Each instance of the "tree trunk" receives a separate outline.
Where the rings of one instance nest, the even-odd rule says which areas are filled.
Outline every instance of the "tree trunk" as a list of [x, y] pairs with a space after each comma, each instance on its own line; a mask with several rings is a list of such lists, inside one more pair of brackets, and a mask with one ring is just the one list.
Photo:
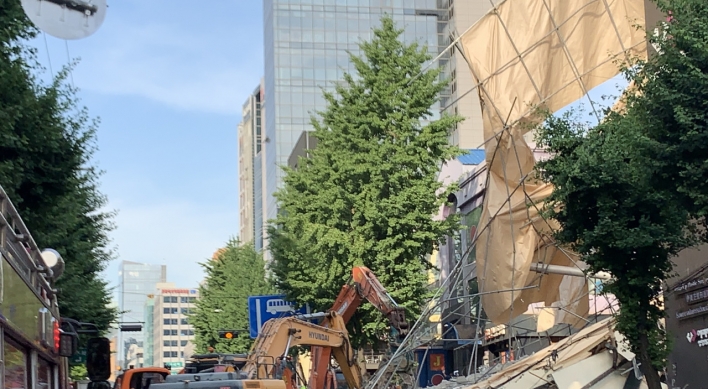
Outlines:
[[[637, 361], [641, 363], [640, 367], [639, 367], [647, 383], [648, 389], [662, 389], [659, 374], [653, 366], [649, 351], [650, 346], [648, 337], [645, 331], [639, 337], [640, 344], [639, 345], [639, 354], [636, 355]], [[633, 374], [631, 371], [629, 374]]]

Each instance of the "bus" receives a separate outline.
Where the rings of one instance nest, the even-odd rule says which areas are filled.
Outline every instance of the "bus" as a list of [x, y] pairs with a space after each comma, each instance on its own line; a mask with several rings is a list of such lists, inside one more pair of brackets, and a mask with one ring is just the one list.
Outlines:
[[0, 185], [0, 255], [2, 259], [0, 266], [0, 386], [6, 389], [69, 389], [69, 359], [76, 350], [78, 335], [71, 324], [63, 331], [54, 283], [63, 271], [64, 262], [59, 254], [52, 249], [40, 250], [3, 188]]

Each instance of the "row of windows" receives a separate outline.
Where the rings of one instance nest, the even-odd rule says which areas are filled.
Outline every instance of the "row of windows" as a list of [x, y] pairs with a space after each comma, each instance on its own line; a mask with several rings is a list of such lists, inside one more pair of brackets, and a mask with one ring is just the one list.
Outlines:
[[194, 335], [194, 330], [190, 329], [177, 330], [175, 329], [166, 329], [164, 330], [163, 331], [163, 335], [166, 336], [177, 336], [178, 334], [184, 336], [190, 336]]
[[192, 303], [196, 302], [196, 297], [189, 297], [185, 296], [181, 297], [175, 296], [167, 296], [163, 297], [163, 302], [166, 303], [179, 303], [177, 302], [186, 303]]
[[276, 7], [279, 9], [283, 8], [298, 9], [325, 9], [337, 7], [369, 7], [403, 9], [404, 6], [408, 7], [423, 8], [436, 8], [437, 4], [436, 0], [333, 0], [278, 0]]
[[176, 314], [180, 312], [183, 314], [187, 315], [191, 313], [193, 309], [187, 308], [174, 308], [167, 307], [163, 308], [163, 313], [166, 314]]
[[184, 352], [170, 351], [166, 351], [164, 352], [163, 353], [163, 357], [166, 358], [177, 358], [179, 354], [179, 357], [184, 358]]
[[176, 347], [179, 345], [181, 345], [183, 347], [187, 345], [188, 341], [189, 340], [180, 340], [182, 341], [174, 340], [164, 340], [163, 342], [163, 346], [168, 347]]
[[184, 318], [180, 319], [164, 319], [163, 322], [164, 325], [175, 325], [180, 324], [185, 325], [189, 324], [188, 322], [188, 318]]
[[[6, 336], [3, 338], [4, 364], [4, 374], [2, 377], [4, 381], [4, 388], [33, 388], [31, 387], [51, 389], [55, 387], [53, 377], [53, 366], [47, 361], [40, 357], [35, 361], [31, 361], [28, 350], [15, 343]], [[34, 369], [35, 374], [32, 378], [31, 369]], [[37, 382], [30, 382], [32, 380]]]

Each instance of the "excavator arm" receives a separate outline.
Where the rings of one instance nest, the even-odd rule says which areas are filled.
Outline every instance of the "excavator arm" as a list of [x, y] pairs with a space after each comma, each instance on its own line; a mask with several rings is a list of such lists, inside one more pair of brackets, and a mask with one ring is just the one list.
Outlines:
[[329, 312], [321, 315], [330, 323], [329, 329], [303, 320], [302, 319], [315, 318], [318, 314], [271, 319], [265, 323], [249, 354], [248, 360], [242, 371], [248, 379], [256, 379], [275, 378], [287, 359], [288, 350], [292, 347], [300, 345], [324, 347], [331, 350], [333, 355], [340, 366], [349, 386], [353, 388], [361, 388], [361, 373], [359, 367], [354, 358], [354, 351], [351, 346], [345, 324], [340, 316], [335, 312]]
[[[399, 306], [389, 294], [372, 271], [365, 266], [353, 267], [351, 281], [342, 287], [338, 296], [329, 312], [336, 312], [344, 324], [348, 322], [365, 299], [369, 302], [387, 317], [392, 326], [398, 330], [400, 336], [406, 336], [409, 326], [405, 318], [405, 310]], [[311, 349], [312, 361], [310, 376], [309, 388], [313, 389], [324, 388], [326, 383], [326, 377], [330, 361], [331, 351], [328, 347], [314, 346]], [[332, 323], [326, 319], [320, 324], [324, 327], [331, 327]]]

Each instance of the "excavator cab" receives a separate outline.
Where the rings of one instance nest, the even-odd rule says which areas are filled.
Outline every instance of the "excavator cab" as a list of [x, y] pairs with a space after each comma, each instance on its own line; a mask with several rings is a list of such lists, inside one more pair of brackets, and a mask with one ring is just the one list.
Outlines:
[[136, 368], [128, 369], [121, 375], [116, 378], [114, 385], [114, 389], [149, 389], [153, 384], [157, 384], [165, 382], [165, 378], [170, 374], [170, 370], [163, 368], [147, 367], [145, 368]]

